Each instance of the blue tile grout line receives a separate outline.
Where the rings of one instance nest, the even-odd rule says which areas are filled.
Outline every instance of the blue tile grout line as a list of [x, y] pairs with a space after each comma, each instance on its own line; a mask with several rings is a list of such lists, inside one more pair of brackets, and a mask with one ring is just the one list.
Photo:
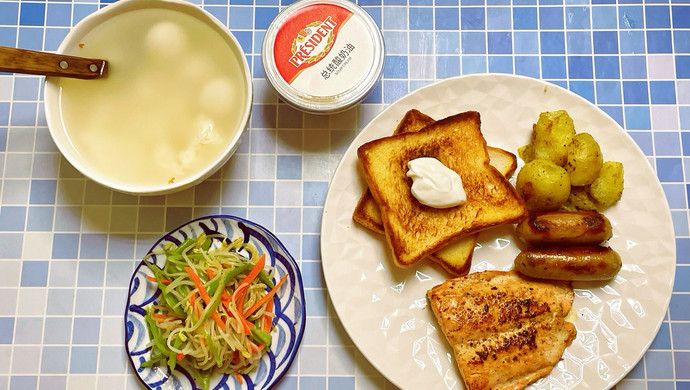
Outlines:
[[[307, 334], [297, 360], [279, 389], [314, 389], [394, 388], [370, 366], [346, 335], [331, 307], [321, 271], [319, 243], [320, 218], [330, 176], [348, 143], [370, 119], [405, 93], [442, 78], [488, 71], [533, 76], [567, 88], [599, 106], [632, 136], [657, 173], [673, 215], [677, 246], [677, 266], [672, 301], [661, 329], [645, 356], [618, 388], [686, 389], [690, 375], [690, 1], [541, 0], [363, 0], [359, 2], [383, 28], [389, 59], [382, 81], [359, 109], [328, 120], [300, 113], [279, 101], [266, 83], [260, 61], [261, 38], [272, 16], [293, 1], [263, 0], [196, 0], [236, 33], [249, 58], [255, 87], [254, 117], [233, 162], [195, 188], [176, 195], [146, 199], [127, 196], [103, 189], [74, 171], [52, 144], [43, 116], [40, 76], [0, 75], [0, 293], [0, 390], [40, 388], [134, 388], [134, 376], [121, 353], [121, 305], [134, 264], [157, 236], [184, 221], [209, 213], [228, 212], [260, 221], [280, 236], [302, 266], [309, 306]], [[73, 24], [110, 1], [0, 0], [0, 45], [53, 51]], [[45, 240], [49, 245], [29, 246], [29, 240]], [[310, 149], [321, 142], [328, 147]]]

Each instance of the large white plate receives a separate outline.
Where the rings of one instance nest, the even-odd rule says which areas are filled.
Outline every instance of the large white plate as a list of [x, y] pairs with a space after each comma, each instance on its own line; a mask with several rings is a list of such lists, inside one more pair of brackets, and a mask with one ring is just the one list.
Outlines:
[[[464, 387], [449, 347], [426, 303], [425, 291], [447, 279], [447, 274], [426, 262], [404, 270], [395, 266], [383, 239], [354, 223], [351, 218], [352, 212], [366, 186], [356, 158], [357, 147], [370, 140], [390, 135], [407, 110], [415, 108], [437, 119], [468, 110], [480, 111], [483, 133], [489, 144], [514, 152], [528, 142], [532, 126], [541, 111], [566, 109], [574, 120], [577, 132], [590, 132], [600, 144], [605, 160], [622, 161], [625, 171], [625, 188], [622, 200], [605, 213], [612, 222], [614, 235], [609, 244], [622, 255], [624, 266], [614, 281], [604, 285], [574, 284], [576, 295], [573, 306], [578, 336], [550, 375], [534, 384], [537, 389], [609, 389], [636, 365], [656, 335], [669, 303], [675, 271], [675, 241], [669, 209], [659, 182], [645, 157], [635, 143], [609, 116], [587, 101], [564, 89], [538, 80], [507, 75], [473, 75], [444, 80], [411, 93], [390, 106], [365, 128], [346, 152], [331, 182], [324, 208], [321, 236], [322, 263], [326, 282], [334, 306], [348, 334], [371, 363], [394, 384], [405, 389]], [[520, 248], [512, 234], [512, 226], [483, 231], [473, 257], [472, 272], [490, 269], [509, 269]]]

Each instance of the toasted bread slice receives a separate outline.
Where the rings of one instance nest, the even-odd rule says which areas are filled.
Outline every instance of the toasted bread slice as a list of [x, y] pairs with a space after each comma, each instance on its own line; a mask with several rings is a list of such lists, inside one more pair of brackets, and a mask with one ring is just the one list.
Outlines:
[[495, 147], [487, 146], [487, 151], [489, 156], [490, 164], [496, 168], [501, 174], [507, 178], [509, 178], [513, 175], [517, 168], [517, 159], [516, 155], [508, 151]]
[[[450, 274], [458, 276], [467, 274], [470, 268], [472, 255], [479, 235], [475, 234], [447, 246], [430, 255], [429, 259], [438, 264]], [[380, 234], [385, 234], [378, 205], [367, 188], [360, 199], [353, 213], [353, 219], [361, 225]], [[496, 167], [508, 179], [515, 171], [517, 167], [517, 159], [515, 154], [501, 149], [488, 146], [487, 150], [489, 154], [490, 164]], [[432, 118], [413, 108], [406, 113], [394, 131], [394, 135], [410, 132], [415, 132], [435, 122]]]
[[[368, 189], [368, 187], [360, 199], [353, 213], [353, 218], [356, 222], [365, 227], [380, 234], [384, 234], [384, 230], [378, 205]], [[490, 164], [496, 168], [499, 172], [507, 178], [510, 178], [516, 170], [517, 166], [516, 155], [503, 149], [487, 146], [487, 150], [490, 158]], [[408, 131], [416, 131], [421, 130], [421, 128], [413, 130]]]
[[[361, 225], [376, 232], [383, 234], [384, 230], [378, 205], [377, 204], [368, 188], [367, 188], [360, 199], [353, 213], [353, 219]], [[407, 111], [393, 133], [395, 135], [410, 132], [416, 132], [431, 124], [435, 123], [435, 120], [415, 109]]]
[[441, 266], [448, 273], [455, 276], [462, 276], [468, 274], [471, 267], [474, 250], [478, 240], [478, 232], [468, 236], [446, 246], [429, 255], [428, 258], [435, 263]]
[[[526, 208], [515, 190], [503, 175], [490, 165], [485, 141], [481, 133], [479, 113], [471, 111], [449, 117], [428, 126], [417, 132], [405, 133], [372, 141], [358, 148], [358, 156], [371, 192], [379, 206], [386, 236], [394, 255], [395, 262], [400, 266], [410, 266], [424, 257], [449, 244], [484, 229], [501, 224], [516, 222], [526, 216]], [[420, 204], [410, 191], [411, 180], [406, 176], [407, 162], [418, 157], [434, 157], [461, 176], [467, 196], [467, 202], [459, 206], [442, 209], [431, 208]]]

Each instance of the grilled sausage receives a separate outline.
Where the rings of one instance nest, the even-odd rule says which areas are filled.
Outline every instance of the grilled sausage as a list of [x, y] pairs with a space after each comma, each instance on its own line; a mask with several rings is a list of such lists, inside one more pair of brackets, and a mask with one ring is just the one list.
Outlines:
[[524, 250], [517, 256], [514, 262], [515, 269], [526, 276], [543, 279], [584, 281], [589, 280], [609, 280], [615, 277], [622, 265], [620, 255], [609, 247], [593, 246], [563, 246], [561, 247], [531, 247]]
[[572, 212], [564, 211], [534, 213], [517, 225], [516, 234], [519, 239], [531, 245], [548, 245], [552, 244], [567, 245], [597, 245], [606, 241], [613, 235], [610, 221], [603, 215], [595, 211]]

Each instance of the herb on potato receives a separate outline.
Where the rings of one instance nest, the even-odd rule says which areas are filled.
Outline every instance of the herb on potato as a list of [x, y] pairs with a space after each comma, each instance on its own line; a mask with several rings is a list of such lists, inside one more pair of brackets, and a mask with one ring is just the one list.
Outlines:
[[518, 174], [516, 188], [530, 211], [543, 211], [559, 209], [570, 210], [597, 210], [612, 206], [621, 198], [623, 187], [623, 167], [621, 163], [611, 161], [603, 162], [603, 155], [597, 141], [588, 133], [576, 133], [572, 119], [565, 110], [542, 112], [533, 127], [530, 143], [518, 149], [518, 154], [526, 164]]
[[535, 159], [524, 166], [517, 175], [517, 188], [518, 192], [525, 202], [529, 211], [548, 211], [558, 209], [567, 200], [570, 193], [570, 181], [569, 176], [566, 170], [549, 160], [543, 159]]
[[567, 148], [575, 132], [573, 121], [565, 110], [560, 110], [549, 112], [542, 112], [539, 117], [537, 123], [533, 125], [533, 130], [531, 142], [518, 150], [518, 154], [526, 163], [536, 159], [544, 159], [549, 160], [560, 166], [564, 166], [567, 161]]
[[591, 184], [598, 176], [603, 163], [603, 157], [599, 145], [589, 133], [581, 133], [574, 136], [567, 148], [567, 163], [565, 167], [570, 176], [571, 185], [576, 186], [582, 186]]
[[597, 202], [606, 207], [612, 206], [614, 204], [621, 198], [624, 184], [623, 171], [623, 166], [620, 162], [607, 161], [603, 165], [599, 176], [594, 181], [590, 187], [590, 192], [593, 198], [597, 200]]

